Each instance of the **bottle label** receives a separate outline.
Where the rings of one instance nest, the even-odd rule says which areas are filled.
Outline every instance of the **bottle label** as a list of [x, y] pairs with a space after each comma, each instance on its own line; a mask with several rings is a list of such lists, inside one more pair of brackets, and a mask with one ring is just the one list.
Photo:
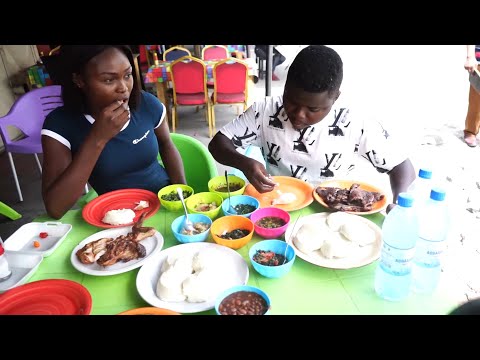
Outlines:
[[393, 247], [389, 245], [384, 242], [382, 248], [381, 256], [380, 261], [382, 267], [387, 271], [395, 275], [400, 276], [410, 274], [412, 266], [412, 261], [415, 254], [415, 248], [407, 249], [400, 249]]
[[421, 237], [417, 243], [416, 255], [415, 253], [416, 261], [426, 267], [434, 267], [440, 265], [440, 258], [444, 251], [445, 247], [445, 241], [430, 241], [422, 238]]

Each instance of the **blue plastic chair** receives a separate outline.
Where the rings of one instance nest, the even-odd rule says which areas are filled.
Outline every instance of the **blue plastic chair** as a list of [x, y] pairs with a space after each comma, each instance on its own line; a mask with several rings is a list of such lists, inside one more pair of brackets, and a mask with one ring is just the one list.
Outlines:
[[[18, 179], [12, 155], [12, 153], [17, 153], [34, 154], [40, 173], [43, 171], [37, 154], [43, 152], [41, 142], [41, 130], [46, 116], [54, 109], [63, 105], [63, 101], [61, 97], [61, 87], [56, 85], [39, 88], [28, 92], [20, 97], [13, 105], [8, 114], [0, 118], [0, 135], [2, 139], [9, 158], [11, 167], [20, 201], [24, 201]], [[10, 125], [22, 131], [25, 136], [19, 140], [11, 139], [7, 129]]]
[[[208, 181], [212, 178], [218, 175], [218, 172], [215, 160], [203, 143], [196, 139], [187, 135], [175, 133], [171, 133], [170, 135], [173, 142], [177, 148], [182, 158], [187, 184], [193, 188], [195, 193], [202, 192], [208, 192]], [[98, 196], [94, 189], [90, 189], [88, 193], [81, 198], [77, 204], [82, 207]], [[158, 161], [163, 165], [159, 154], [158, 156]]]

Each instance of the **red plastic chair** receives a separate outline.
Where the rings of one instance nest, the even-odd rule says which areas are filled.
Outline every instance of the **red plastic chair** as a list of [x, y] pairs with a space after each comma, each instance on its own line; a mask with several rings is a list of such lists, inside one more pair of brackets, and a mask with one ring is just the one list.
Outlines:
[[207, 74], [205, 65], [202, 60], [189, 56], [185, 56], [173, 62], [170, 66], [173, 91], [172, 124], [172, 131], [175, 132], [176, 126], [178, 119], [177, 106], [193, 106], [206, 105], [205, 115], [209, 128], [209, 134], [212, 138], [212, 126], [210, 113], [211, 111], [211, 105], [208, 96], [206, 81]]
[[213, 69], [214, 87], [214, 91], [212, 95], [212, 102], [211, 119], [214, 133], [215, 131], [215, 105], [220, 104], [242, 104], [244, 112], [247, 108], [248, 94], [248, 65], [244, 62], [235, 58], [229, 58], [216, 64]]
[[222, 45], [206, 45], [202, 50], [202, 59], [205, 60], [220, 60], [227, 59], [229, 56], [228, 48]]
[[[54, 109], [63, 105], [63, 101], [61, 97], [61, 86], [53, 85], [32, 90], [21, 96], [13, 105], [8, 114], [0, 118], [0, 135], [7, 151], [15, 181], [20, 201], [24, 201], [18, 179], [12, 155], [12, 153], [19, 153], [34, 154], [40, 173], [42, 172], [42, 168], [37, 153], [42, 153], [41, 136], [41, 130], [46, 116]], [[25, 136], [19, 140], [11, 139], [7, 129], [10, 125], [22, 131]]]

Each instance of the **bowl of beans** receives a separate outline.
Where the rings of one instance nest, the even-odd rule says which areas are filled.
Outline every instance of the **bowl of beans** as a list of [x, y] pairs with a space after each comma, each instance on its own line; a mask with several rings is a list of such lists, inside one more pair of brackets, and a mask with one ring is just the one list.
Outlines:
[[185, 243], [202, 242], [207, 240], [209, 236], [210, 232], [209, 232], [212, 222], [212, 221], [207, 215], [201, 214], [189, 214], [189, 219], [193, 224], [193, 230], [189, 231], [185, 229], [185, 215], [179, 216], [172, 222], [171, 227], [172, 232], [176, 239], [181, 243]]
[[212, 224], [210, 230], [213, 239], [217, 244], [226, 246], [233, 249], [239, 249], [246, 245], [252, 238], [254, 230], [254, 226], [251, 220], [243, 216], [237, 215], [233, 215], [231, 216], [226, 216], [216, 219]]
[[182, 189], [183, 195], [185, 200], [194, 194], [194, 189], [188, 185], [182, 184], [172, 184], [174, 185], [169, 185], [159, 190], [158, 197], [162, 206], [166, 209], [170, 211], [179, 211], [184, 209], [180, 200], [176, 189], [179, 187]]
[[[222, 208], [223, 214], [227, 216], [230, 215], [240, 215], [245, 217], [250, 218], [251, 214], [260, 207], [259, 201], [255, 198], [251, 196], [245, 195], [236, 195], [230, 197], [230, 202], [228, 198], [224, 199], [222, 204]], [[232, 207], [235, 212], [231, 212], [230, 206]]]
[[247, 285], [242, 285], [230, 288], [222, 292], [216, 299], [215, 308], [217, 315], [266, 315], [269, 313], [271, 305], [269, 296], [259, 288]]
[[[228, 191], [225, 176], [216, 176], [209, 180], [208, 187], [209, 191], [215, 193], [219, 195], [225, 200], [228, 196]], [[228, 180], [230, 192], [230, 196], [237, 195], [241, 195], [244, 193], [246, 186], [245, 180], [237, 176], [232, 175], [228, 175]]]
[[223, 199], [221, 196], [214, 193], [208, 192], [200, 192], [189, 197], [186, 201], [186, 205], [188, 212], [193, 214], [198, 213], [206, 215], [213, 220], [220, 214], [221, 206]]
[[267, 240], [259, 241], [250, 248], [249, 253], [249, 257], [253, 267], [257, 272], [266, 277], [271, 278], [279, 278], [290, 272], [296, 257], [295, 251], [293, 247], [282, 240], [273, 239], [271, 240]]
[[286, 231], [290, 222], [290, 214], [286, 211], [282, 209], [274, 207], [267, 207], [258, 209], [251, 214], [250, 218], [254, 224], [254, 229], [257, 234], [262, 237], [266, 239], [273, 239], [280, 238]]

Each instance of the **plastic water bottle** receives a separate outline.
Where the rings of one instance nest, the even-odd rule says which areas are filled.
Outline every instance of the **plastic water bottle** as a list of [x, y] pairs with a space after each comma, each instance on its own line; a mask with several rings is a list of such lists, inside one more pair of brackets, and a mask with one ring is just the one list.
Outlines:
[[387, 300], [394, 301], [398, 301], [407, 297], [410, 290], [412, 278], [412, 265], [415, 252], [415, 246], [418, 236], [418, 221], [412, 206], [414, 201], [412, 196], [407, 193], [400, 193], [397, 202], [398, 206], [394, 207], [385, 218], [382, 229], [383, 242], [379, 264], [376, 270], [375, 277], [375, 290], [379, 296]]
[[413, 275], [412, 290], [418, 293], [432, 293], [436, 288], [438, 284], [441, 272], [441, 258], [444, 251], [449, 230], [449, 213], [447, 204], [445, 201], [445, 191], [439, 188], [432, 188], [430, 198], [426, 204], [421, 210], [418, 215], [419, 223], [419, 234], [413, 266]]
[[407, 190], [408, 193], [411, 194], [414, 199], [414, 206], [417, 210], [421, 208], [429, 199], [431, 190], [433, 186], [432, 183], [432, 171], [422, 168], [419, 171], [418, 176], [410, 185]]

